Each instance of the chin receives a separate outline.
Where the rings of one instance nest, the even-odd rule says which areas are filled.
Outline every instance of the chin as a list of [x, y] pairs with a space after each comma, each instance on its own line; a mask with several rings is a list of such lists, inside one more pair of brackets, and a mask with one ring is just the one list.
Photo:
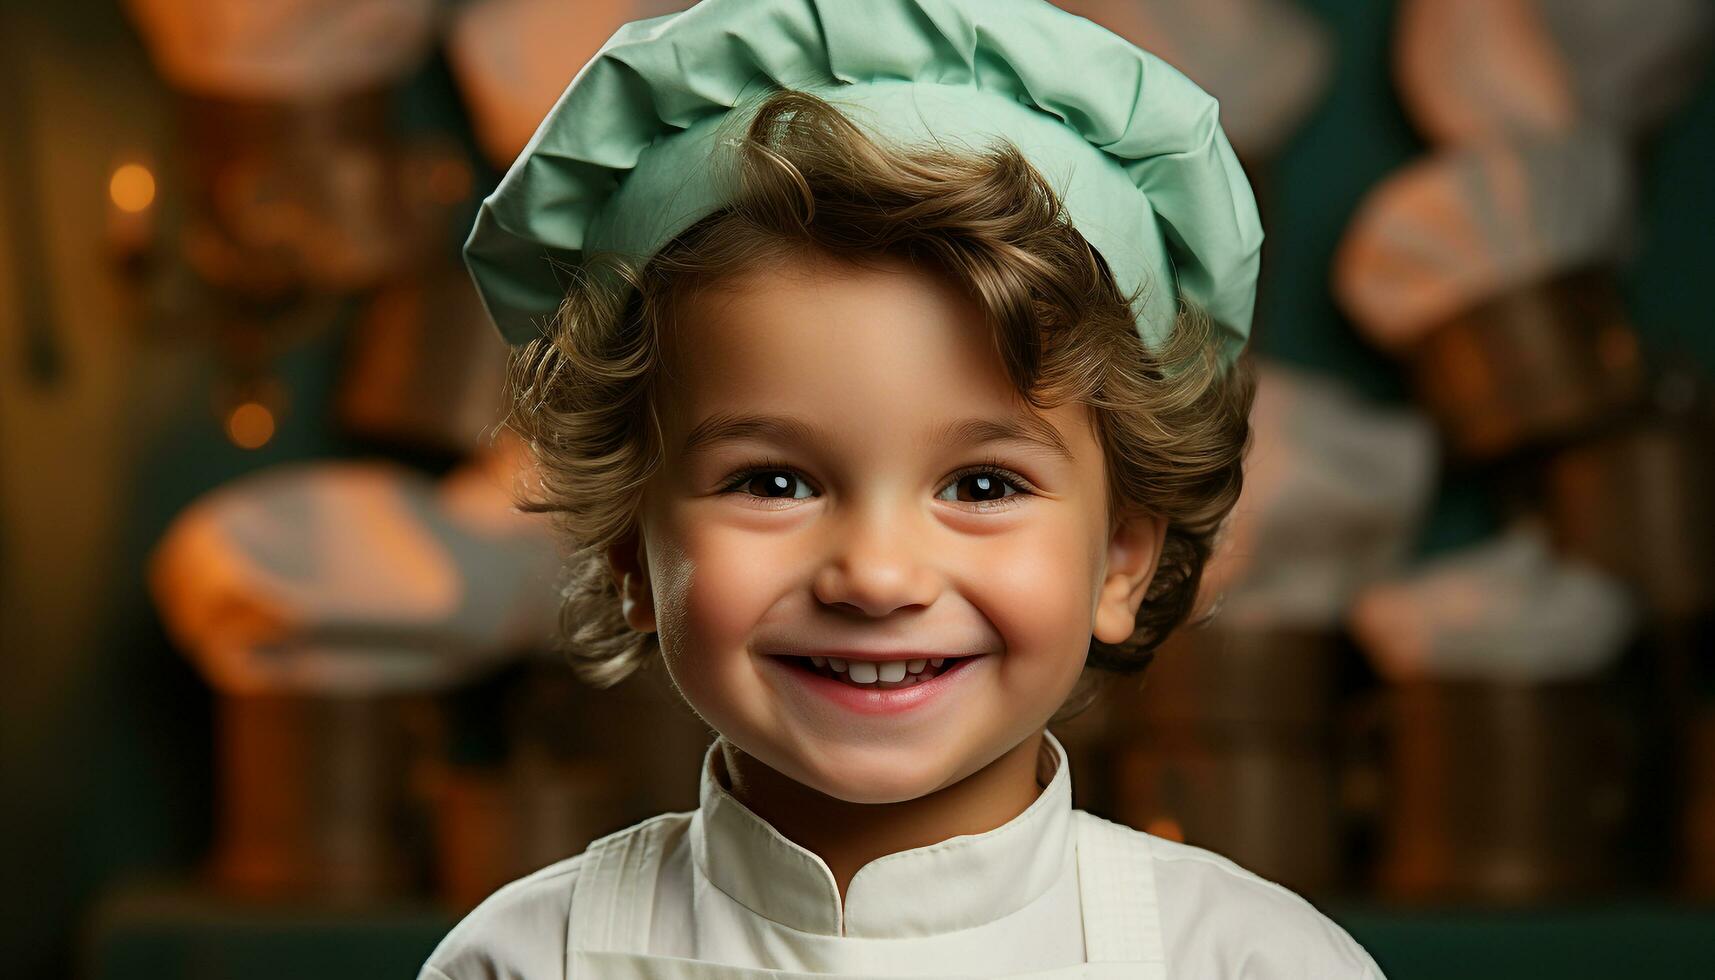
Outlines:
[[885, 754], [859, 746], [849, 746], [831, 754], [820, 768], [788, 774], [797, 781], [830, 797], [854, 804], [890, 804], [916, 799], [935, 792], [949, 783], [947, 767], [937, 764], [940, 760], [917, 759], [917, 764], [909, 766], [894, 765]]

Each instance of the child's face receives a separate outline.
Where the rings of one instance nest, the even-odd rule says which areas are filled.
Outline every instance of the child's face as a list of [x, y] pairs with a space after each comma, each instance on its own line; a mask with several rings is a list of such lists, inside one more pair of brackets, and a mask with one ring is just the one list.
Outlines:
[[[1086, 407], [1067, 404], [1039, 416], [1066, 454], [1020, 437], [994, 440], [958, 426], [970, 419], [1029, 429], [1033, 421], [1007, 375], [979, 309], [950, 282], [901, 260], [879, 260], [869, 269], [807, 254], [683, 303], [676, 335], [663, 339], [666, 371], [658, 398], [666, 459], [641, 501], [641, 536], [609, 552], [633, 628], [658, 631], [665, 663], [678, 689], [702, 718], [740, 749], [795, 781], [850, 803], [883, 803], [917, 798], [964, 779], [1042, 728], [1078, 681], [1092, 634], [1109, 643], [1127, 638], [1160, 549], [1164, 524], [1154, 519], [1130, 521], [1109, 535], [1103, 454]], [[843, 649], [979, 654], [922, 704], [889, 715], [857, 712], [818, 692], [787, 657]], [[760, 428], [687, 447], [693, 431], [737, 417], [796, 421], [795, 431]]]

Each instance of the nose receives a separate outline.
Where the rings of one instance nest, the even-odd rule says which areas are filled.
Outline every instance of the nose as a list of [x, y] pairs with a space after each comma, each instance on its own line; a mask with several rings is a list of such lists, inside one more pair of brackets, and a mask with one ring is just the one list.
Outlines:
[[931, 564], [923, 561], [920, 553], [926, 536], [896, 511], [875, 507], [859, 512], [849, 512], [833, 534], [829, 556], [815, 575], [813, 589], [816, 598], [826, 605], [856, 610], [872, 617], [883, 617], [901, 608], [930, 606], [944, 587], [941, 576]]

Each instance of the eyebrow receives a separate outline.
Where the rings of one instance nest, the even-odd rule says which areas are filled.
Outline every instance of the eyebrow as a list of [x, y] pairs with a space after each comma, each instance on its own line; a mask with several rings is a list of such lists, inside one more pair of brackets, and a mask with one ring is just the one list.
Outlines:
[[[719, 442], [752, 438], [813, 445], [826, 445], [831, 441], [823, 430], [801, 419], [791, 416], [722, 414], [703, 419], [686, 437], [681, 454], [688, 457], [704, 452]], [[1001, 419], [971, 418], [949, 422], [932, 431], [930, 439], [958, 445], [980, 445], [1001, 442], [1022, 443], [1047, 452], [1069, 462], [1074, 462], [1073, 454], [1055, 427], [1045, 419], [1033, 416]]]

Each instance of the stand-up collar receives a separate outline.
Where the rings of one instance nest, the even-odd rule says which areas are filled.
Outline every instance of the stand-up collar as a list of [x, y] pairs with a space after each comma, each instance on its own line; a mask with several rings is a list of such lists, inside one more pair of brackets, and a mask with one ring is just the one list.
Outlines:
[[690, 828], [695, 865], [711, 884], [753, 912], [791, 928], [816, 934], [879, 938], [921, 937], [978, 926], [1020, 910], [1044, 893], [1074, 861], [1071, 778], [1063, 744], [1045, 730], [1037, 773], [1044, 790], [1023, 812], [997, 828], [883, 856], [859, 868], [849, 885], [843, 914], [835, 877], [819, 855], [792, 841], [744, 805], [722, 785], [722, 736], [706, 750], [700, 777], [700, 807]]

